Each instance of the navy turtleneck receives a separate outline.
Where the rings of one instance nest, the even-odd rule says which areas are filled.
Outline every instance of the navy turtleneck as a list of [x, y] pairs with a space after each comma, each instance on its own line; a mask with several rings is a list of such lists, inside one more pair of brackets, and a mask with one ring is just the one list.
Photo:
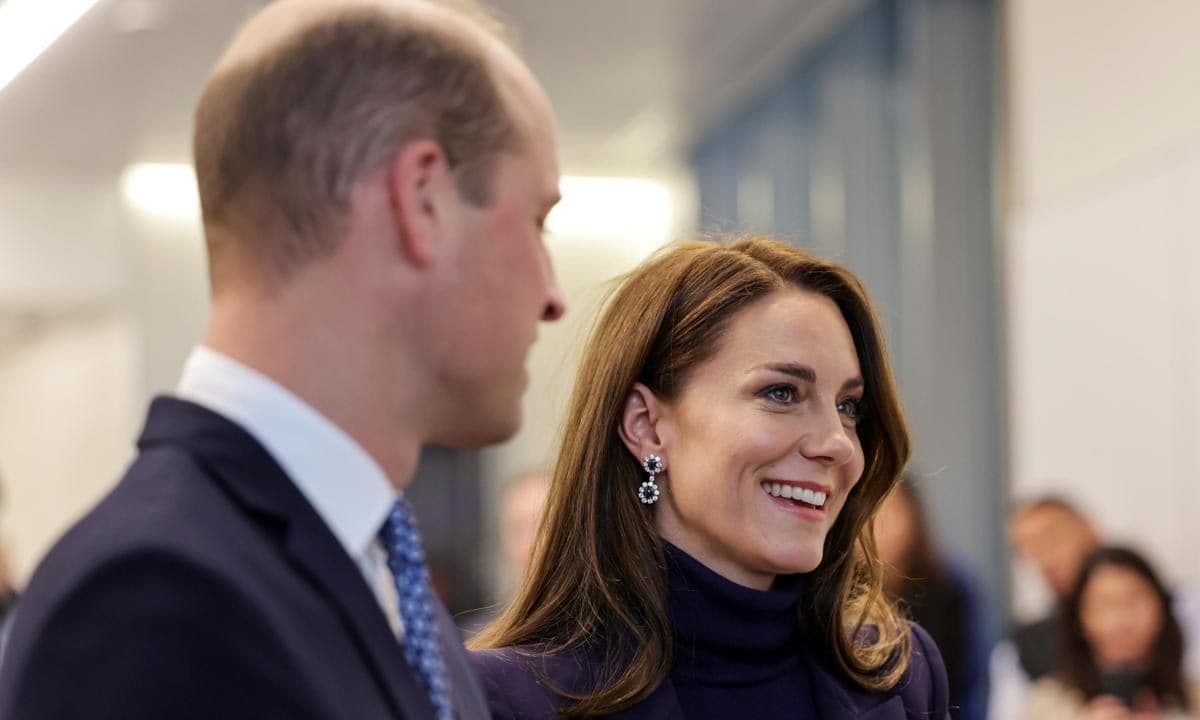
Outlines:
[[674, 634], [675, 650], [671, 679], [687, 720], [744, 717], [814, 717], [815, 712], [808, 672], [809, 662], [800, 638], [797, 605], [804, 588], [805, 575], [779, 576], [770, 590], [759, 591], [729, 581], [669, 543], [665, 543], [668, 577], [668, 610]]

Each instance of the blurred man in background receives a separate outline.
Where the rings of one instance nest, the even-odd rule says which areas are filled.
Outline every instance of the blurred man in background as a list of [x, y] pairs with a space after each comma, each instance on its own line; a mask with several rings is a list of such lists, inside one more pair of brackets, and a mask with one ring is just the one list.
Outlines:
[[[1011, 514], [1008, 527], [1010, 544], [1016, 557], [1028, 563], [1036, 569], [1057, 603], [1066, 598], [1073, 588], [1084, 559], [1100, 545], [1100, 537], [1091, 523], [1079, 510], [1062, 498], [1045, 497], [1018, 506]], [[1016, 625], [1012, 637], [1022, 669], [1032, 681], [1056, 669], [1060, 655], [1058, 645], [1060, 630], [1056, 609], [1041, 618]]]
[[541, 321], [557, 320], [564, 308], [541, 237], [541, 223], [559, 196], [554, 123], [547, 100], [528, 70], [474, 11], [412, 0], [278, 0], [243, 27], [209, 79], [197, 107], [194, 146], [213, 293], [209, 330], [188, 361], [176, 396], [155, 399], [138, 445], [139, 455], [116, 489], [58, 542], [29, 583], [0, 674], [0, 718], [483, 718], [487, 708], [450, 619], [431, 591], [419, 532], [403, 494], [425, 444], [473, 448], [510, 437], [519, 425], [527, 353]]

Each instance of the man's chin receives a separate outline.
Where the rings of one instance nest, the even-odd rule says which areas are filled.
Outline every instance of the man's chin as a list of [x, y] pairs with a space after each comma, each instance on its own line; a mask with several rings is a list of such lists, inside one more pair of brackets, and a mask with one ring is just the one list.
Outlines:
[[519, 408], [503, 417], [497, 415], [485, 416], [478, 415], [456, 427], [449, 428], [444, 437], [432, 439], [432, 444], [455, 449], [469, 449], [480, 448], [505, 442], [515, 436], [521, 425], [521, 412]]

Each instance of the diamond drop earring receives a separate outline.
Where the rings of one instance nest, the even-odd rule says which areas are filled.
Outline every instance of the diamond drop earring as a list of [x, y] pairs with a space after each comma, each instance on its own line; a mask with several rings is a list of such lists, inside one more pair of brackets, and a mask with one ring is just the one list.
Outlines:
[[642, 464], [644, 469], [649, 475], [648, 479], [639, 486], [637, 493], [640, 500], [643, 504], [650, 505], [656, 503], [660, 496], [660, 489], [655, 481], [655, 476], [661, 474], [665, 468], [664, 462], [660, 456], [652, 454], [645, 457]]

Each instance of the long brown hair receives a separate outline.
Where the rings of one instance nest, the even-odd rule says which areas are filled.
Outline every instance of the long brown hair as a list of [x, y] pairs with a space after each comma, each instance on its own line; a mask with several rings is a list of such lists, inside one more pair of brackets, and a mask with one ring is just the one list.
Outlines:
[[909, 439], [886, 356], [883, 337], [865, 290], [852, 272], [771, 238], [753, 237], [726, 244], [710, 241], [683, 243], [664, 250], [628, 275], [609, 301], [595, 327], [578, 372], [550, 492], [529, 575], [510, 607], [472, 641], [475, 648], [516, 647], [533, 654], [584, 654], [589, 662], [591, 686], [580, 691], [559, 690], [575, 702], [562, 711], [567, 718], [606, 715], [628, 707], [649, 695], [668, 675], [672, 661], [672, 635], [666, 608], [666, 575], [662, 544], [652, 516], [634, 494], [642, 479], [640, 466], [621, 443], [617, 430], [629, 391], [639, 381], [668, 401], [682, 389], [693, 369], [715, 353], [723, 330], [740, 311], [781, 288], [795, 287], [825, 295], [837, 304], [853, 337], [865, 383], [863, 419], [857, 424], [866, 466], [827, 538], [824, 556], [796, 610], [810, 642], [858, 685], [871, 690], [891, 689], [908, 667], [909, 633], [881, 592], [882, 569], [876, 551], [870, 519], [896, 481], [909, 456]]
[[1153, 692], [1158, 702], [1165, 706], [1191, 712], [1192, 708], [1183, 675], [1184, 640], [1181, 628], [1173, 612], [1171, 594], [1147, 560], [1133, 549], [1117, 546], [1102, 546], [1091, 553], [1084, 561], [1075, 585], [1063, 604], [1064, 661], [1060, 676], [1068, 685], [1077, 689], [1089, 700], [1103, 693], [1101, 671], [1083, 629], [1082, 612], [1083, 596], [1095, 572], [1105, 567], [1123, 568], [1138, 575], [1152, 588], [1160, 606], [1162, 625], [1150, 651], [1150, 662], [1144, 676], [1145, 686]]

